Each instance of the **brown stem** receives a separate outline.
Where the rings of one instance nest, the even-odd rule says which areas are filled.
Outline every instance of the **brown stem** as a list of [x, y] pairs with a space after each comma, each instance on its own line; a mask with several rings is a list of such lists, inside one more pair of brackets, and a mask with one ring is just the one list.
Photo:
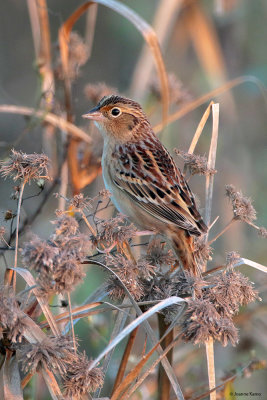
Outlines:
[[71, 301], [70, 292], [68, 292], [68, 296], [69, 310], [69, 314], [71, 327], [72, 333], [73, 345], [75, 353], [77, 353], [77, 349], [75, 337], [74, 326], [73, 321], [72, 308]]
[[[26, 182], [26, 180], [24, 180], [21, 186], [20, 191], [18, 203], [17, 212], [16, 232], [15, 239], [15, 247], [14, 264], [14, 268], [18, 267], [17, 266], [18, 252], [18, 246], [19, 230], [20, 214], [21, 210], [22, 198]], [[8, 270], [5, 276], [5, 284], [6, 282], [10, 285], [12, 284], [14, 291], [16, 287], [16, 275], [15, 271], [11, 270]]]
[[224, 227], [222, 231], [218, 233], [215, 237], [208, 242], [208, 245], [212, 244], [215, 241], [227, 231], [235, 221], [238, 221], [233, 217], [228, 224]]
[[117, 388], [121, 383], [124, 377], [126, 368], [128, 361], [130, 355], [133, 347], [134, 343], [138, 330], [139, 327], [136, 327], [131, 333], [128, 340], [120, 365], [116, 378], [113, 388], [112, 392], [112, 396], [113, 394]]
[[[162, 365], [162, 364], [159, 365], [158, 378], [158, 400], [169, 400], [170, 398], [170, 394], [171, 386], [170, 381]], [[158, 314], [158, 318], [159, 336], [162, 337], [165, 333], [169, 326], [169, 324], [166, 324], [164, 320], [164, 316], [162, 314]], [[162, 349], [164, 350], [172, 343], [174, 338], [174, 334], [173, 329], [166, 335], [162, 342]], [[173, 348], [171, 348], [167, 355], [168, 360], [172, 366], [173, 356]]]
[[122, 254], [124, 254], [127, 259], [133, 261], [135, 264], [136, 262], [136, 261], [131, 249], [131, 248], [128, 242], [125, 241], [120, 244], [117, 245], [118, 249]]

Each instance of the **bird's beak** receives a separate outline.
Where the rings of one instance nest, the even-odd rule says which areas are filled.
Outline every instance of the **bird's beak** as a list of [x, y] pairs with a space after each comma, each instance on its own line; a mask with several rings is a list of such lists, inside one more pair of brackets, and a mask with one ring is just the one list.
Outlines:
[[90, 119], [96, 121], [100, 121], [104, 119], [104, 117], [102, 113], [101, 113], [97, 107], [93, 108], [93, 109], [89, 111], [90, 112], [81, 116], [84, 118]]

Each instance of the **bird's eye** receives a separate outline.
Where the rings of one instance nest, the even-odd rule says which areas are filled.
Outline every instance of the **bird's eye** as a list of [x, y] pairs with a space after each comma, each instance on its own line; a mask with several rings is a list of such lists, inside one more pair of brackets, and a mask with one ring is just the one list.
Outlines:
[[112, 117], [113, 116], [115, 116], [116, 117], [120, 115], [121, 114], [121, 110], [119, 108], [115, 107], [111, 110]]

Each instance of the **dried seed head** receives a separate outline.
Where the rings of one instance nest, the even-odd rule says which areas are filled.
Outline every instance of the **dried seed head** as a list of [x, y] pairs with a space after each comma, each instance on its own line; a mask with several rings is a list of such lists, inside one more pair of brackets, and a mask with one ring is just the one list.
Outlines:
[[6, 230], [4, 226], [1, 226], [0, 229], [0, 240], [6, 241], [4, 239], [4, 237]]
[[167, 265], [168, 266], [173, 265], [176, 260], [176, 259], [173, 254], [172, 250], [170, 250], [166, 248], [166, 243], [161, 243], [160, 239], [156, 238], [154, 238], [150, 243], [147, 248], [147, 253], [144, 258], [147, 262], [158, 267]]
[[91, 100], [93, 104], [97, 104], [104, 96], [106, 96], [117, 93], [117, 89], [114, 88], [106, 85], [106, 84], [102, 82], [98, 82], [100, 83], [92, 84], [90, 83], [86, 85], [84, 89], [84, 93], [87, 99]]
[[175, 153], [183, 159], [185, 163], [185, 167], [187, 167], [191, 175], [199, 174], [200, 175], [214, 175], [217, 171], [214, 169], [208, 168], [208, 162], [207, 157], [185, 152], [181, 150], [175, 149]]
[[52, 273], [53, 283], [53, 290], [57, 293], [63, 293], [72, 291], [79, 283], [81, 283], [83, 278], [85, 274], [79, 261], [75, 256], [71, 256], [68, 250], [65, 252], [60, 253], [56, 260]]
[[96, 368], [90, 369], [91, 361], [89, 361], [87, 357], [84, 352], [83, 354], [78, 354], [74, 362], [68, 366], [67, 374], [63, 377], [64, 387], [64, 398], [71, 399], [75, 398], [80, 399], [89, 392], [93, 392], [97, 389], [103, 385], [103, 374], [101, 368]]
[[[83, 40], [79, 34], [75, 32], [71, 32], [68, 45], [69, 50], [68, 57], [68, 66], [67, 77], [72, 81], [78, 78], [80, 71], [80, 67], [84, 65], [87, 60], [89, 55], [88, 48]], [[56, 75], [60, 80], [64, 80], [66, 77], [61, 62], [61, 57], [59, 57], [57, 61], [57, 67], [55, 71]]]
[[[144, 295], [144, 288], [143, 283], [140, 276], [140, 271], [138, 265], [132, 261], [127, 259], [120, 254], [119, 254], [114, 257], [110, 255], [107, 258], [107, 264], [113, 269], [135, 299], [138, 300]], [[121, 299], [124, 295], [125, 291], [120, 282], [114, 275], [111, 275], [107, 283], [107, 289], [111, 298]]]
[[211, 302], [212, 302], [218, 313], [223, 317], [227, 317], [232, 318], [233, 314], [237, 313], [240, 305], [244, 305], [255, 300], [259, 298], [257, 291], [254, 290], [251, 282], [245, 276], [240, 273], [235, 271], [232, 269], [228, 269], [213, 278], [211, 282], [212, 284], [212, 288], [206, 292], [205, 297]]
[[135, 235], [136, 229], [133, 224], [127, 225], [122, 225], [125, 221], [125, 217], [120, 214], [114, 218], [107, 220], [99, 220], [97, 223], [97, 227], [98, 233], [96, 237], [92, 238], [95, 245], [96, 245], [100, 242], [106, 242], [108, 246], [109, 246], [115, 243], [122, 243], [123, 241], [127, 241]]
[[51, 222], [56, 226], [55, 230], [54, 239], [59, 239], [62, 237], [67, 237], [75, 235], [78, 229], [78, 223], [75, 218], [65, 214], [61, 214], [63, 215], [58, 216], [56, 220]]
[[12, 210], [8, 210], [5, 212], [5, 216], [4, 217], [5, 221], [7, 221], [12, 219], [17, 215], [15, 214], [14, 214]]
[[48, 174], [48, 165], [49, 161], [48, 157], [44, 154], [26, 154], [20, 151], [16, 151], [12, 149], [8, 160], [0, 162], [1, 167], [0, 170], [3, 177], [5, 178], [9, 176], [15, 180], [19, 179], [28, 182], [33, 179], [36, 180], [41, 178], [49, 179]]
[[78, 233], [78, 224], [74, 218], [62, 214], [55, 222], [56, 228], [55, 233], [51, 236], [51, 240], [42, 240], [35, 236], [30, 242], [24, 244], [22, 252], [23, 263], [29, 268], [34, 270], [38, 273], [37, 280], [40, 286], [39, 296], [46, 296], [50, 293], [58, 293], [69, 292], [74, 289], [77, 284], [81, 282], [85, 274], [82, 269], [81, 262], [88, 250], [91, 244], [86, 236]]
[[237, 328], [234, 325], [232, 321], [228, 318], [222, 318], [220, 322], [220, 328], [219, 332], [220, 336], [219, 340], [224, 347], [228, 345], [229, 340], [234, 347], [238, 342], [239, 341], [238, 332]]
[[25, 330], [24, 317], [24, 313], [20, 309], [14, 294], [13, 290], [3, 286], [0, 286], [0, 339], [4, 338], [3, 337], [3, 332], [5, 332], [7, 338], [13, 342], [21, 342], [24, 330]]
[[260, 227], [258, 233], [260, 234], [258, 235], [264, 238], [267, 238], [267, 229], [263, 227]]
[[28, 268], [33, 270], [43, 275], [49, 275], [52, 269], [53, 269], [54, 261], [57, 256], [60, 250], [50, 242], [43, 240], [36, 236], [34, 236], [30, 242], [25, 243], [21, 253], [24, 265]]
[[240, 261], [240, 254], [238, 252], [234, 251], [230, 252], [229, 252], [226, 257], [226, 263], [227, 267], [232, 267]]
[[22, 364], [22, 368], [26, 373], [29, 372], [34, 373], [42, 368], [46, 368], [52, 372], [55, 370], [61, 375], [64, 376], [67, 372], [68, 365], [72, 362], [75, 357], [74, 349], [72, 342], [69, 337], [65, 336], [56, 337], [48, 336], [42, 342], [32, 343], [25, 344], [19, 347], [18, 352], [19, 356], [19, 360]]
[[212, 303], [206, 299], [197, 299], [189, 301], [188, 307], [184, 315], [182, 326], [182, 338], [186, 341], [193, 341], [194, 344], [205, 343], [210, 337], [221, 342], [225, 347], [229, 340], [234, 346], [238, 341], [238, 332], [230, 319], [226, 317], [221, 317]]
[[211, 337], [215, 340], [219, 337], [218, 333], [220, 326], [220, 322], [221, 318], [213, 305], [208, 300], [202, 299], [195, 299], [197, 300], [192, 300], [188, 303], [188, 307], [184, 315], [184, 319], [182, 325], [182, 336], [183, 340], [187, 341], [191, 341], [195, 344], [204, 343]]
[[[168, 83], [169, 89], [170, 103], [173, 104], [178, 104], [186, 102], [191, 100], [192, 97], [187, 89], [185, 88], [180, 80], [178, 80], [174, 73], [169, 73], [168, 76]], [[161, 99], [161, 86], [158, 77], [154, 77], [151, 81], [150, 88], [153, 94], [159, 99]]]
[[242, 193], [237, 191], [233, 185], [226, 185], [226, 195], [230, 200], [232, 204], [234, 216], [235, 218], [245, 222], [250, 223], [255, 220], [256, 220], [256, 211], [253, 206], [251, 201], [248, 197], [244, 197]]
[[91, 208], [92, 208], [92, 203], [94, 199], [87, 197], [83, 197], [85, 196], [81, 193], [79, 194], [74, 196], [69, 202], [70, 206], [71, 206], [78, 210], [87, 210]]
[[213, 251], [213, 248], [210, 247], [206, 241], [204, 236], [199, 236], [201, 237], [194, 237], [194, 254], [197, 261], [201, 266], [205, 265], [207, 261], [211, 260], [211, 256]]

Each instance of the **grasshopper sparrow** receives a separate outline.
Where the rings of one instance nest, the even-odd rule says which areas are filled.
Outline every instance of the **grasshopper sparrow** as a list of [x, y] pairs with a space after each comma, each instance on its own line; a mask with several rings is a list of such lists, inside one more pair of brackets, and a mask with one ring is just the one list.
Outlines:
[[184, 268], [195, 274], [199, 273], [194, 255], [193, 236], [199, 236], [208, 230], [196, 207], [194, 197], [183, 175], [177, 167], [172, 157], [155, 135], [149, 122], [140, 105], [134, 101], [120, 96], [111, 95], [103, 98], [96, 107], [82, 117], [94, 120], [104, 139], [104, 148], [102, 158], [103, 177], [105, 185], [112, 195], [111, 199], [118, 210], [127, 216], [138, 226], [142, 229], [154, 231], [162, 234], [168, 239]]

